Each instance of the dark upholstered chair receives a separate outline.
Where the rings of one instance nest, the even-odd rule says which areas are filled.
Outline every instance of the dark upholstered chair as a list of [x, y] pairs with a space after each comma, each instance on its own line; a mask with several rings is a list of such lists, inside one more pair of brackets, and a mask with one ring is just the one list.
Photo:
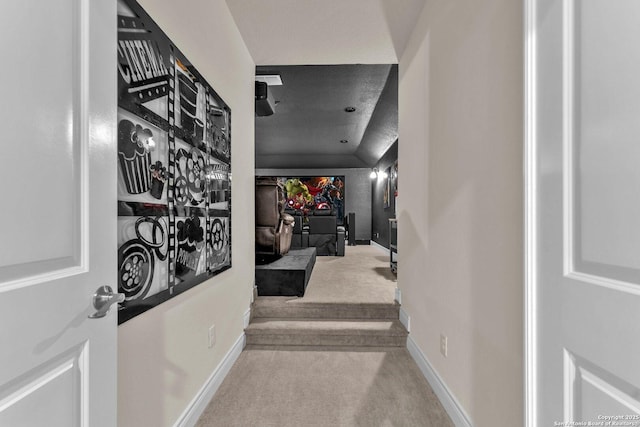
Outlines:
[[274, 178], [256, 178], [255, 201], [255, 207], [256, 229], [255, 235], [256, 243], [256, 254], [284, 255], [289, 251], [291, 244], [294, 219], [292, 216], [284, 212], [285, 202], [284, 187]]
[[313, 215], [309, 215], [309, 246], [317, 248], [317, 256], [330, 255], [335, 256], [337, 252], [336, 248], [337, 220], [330, 210], [316, 210]]
[[295, 220], [293, 227], [293, 235], [291, 247], [296, 249], [301, 248], [305, 248], [309, 246], [309, 233], [308, 226], [304, 225], [304, 218], [301, 214], [297, 213], [293, 215]]

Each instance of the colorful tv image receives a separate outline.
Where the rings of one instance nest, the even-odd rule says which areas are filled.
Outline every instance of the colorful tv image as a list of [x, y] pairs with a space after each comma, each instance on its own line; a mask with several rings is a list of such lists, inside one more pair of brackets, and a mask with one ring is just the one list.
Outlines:
[[345, 211], [345, 176], [299, 176], [297, 177], [277, 177], [283, 184], [286, 194], [286, 209], [290, 211], [295, 211], [304, 216], [308, 216], [318, 209], [325, 210], [331, 210], [333, 215], [337, 216], [337, 223], [343, 226]]

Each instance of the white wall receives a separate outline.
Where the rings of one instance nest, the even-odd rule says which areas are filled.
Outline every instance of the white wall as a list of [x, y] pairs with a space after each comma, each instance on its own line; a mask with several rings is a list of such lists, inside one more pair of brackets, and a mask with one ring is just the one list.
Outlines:
[[[140, 0], [141, 4], [232, 109], [232, 268], [217, 276], [121, 325], [118, 332], [118, 427], [172, 426], [243, 331], [243, 315], [249, 307], [254, 279], [254, 119], [253, 80], [255, 65], [248, 52], [231, 16], [224, 0], [192, 0], [187, 3], [168, 0]], [[208, 327], [216, 325], [217, 344], [211, 349], [207, 348]]]
[[[404, 308], [411, 317], [411, 336], [473, 422], [478, 427], [514, 426], [523, 423], [523, 212], [522, 148], [523, 144], [522, 73], [523, 53], [522, 2], [510, 0], [488, 0], [480, 2], [457, 0], [428, 0], [409, 44], [400, 61], [399, 122], [399, 196], [398, 200], [399, 254], [398, 284], [401, 289]], [[446, 359], [439, 352], [440, 333], [448, 335], [449, 354]]]

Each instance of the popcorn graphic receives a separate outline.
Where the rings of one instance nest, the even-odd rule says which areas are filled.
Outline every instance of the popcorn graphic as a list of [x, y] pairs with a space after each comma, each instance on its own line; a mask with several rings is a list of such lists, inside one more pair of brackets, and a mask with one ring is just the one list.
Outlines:
[[149, 191], [151, 184], [150, 166], [151, 162], [151, 158], [150, 151], [154, 148], [155, 144], [151, 130], [135, 124], [128, 120], [124, 119], [119, 122], [118, 127], [118, 156], [127, 192], [131, 194], [139, 194]]

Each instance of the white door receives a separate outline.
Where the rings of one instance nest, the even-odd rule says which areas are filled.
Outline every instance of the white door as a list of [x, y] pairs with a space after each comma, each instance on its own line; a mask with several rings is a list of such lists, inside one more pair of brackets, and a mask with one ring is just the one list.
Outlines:
[[116, 426], [116, 353], [117, 309], [100, 319], [88, 319], [93, 312], [92, 297], [98, 287], [105, 285], [116, 287], [116, 167], [115, 140], [116, 106], [116, 2], [85, 0], [18, 0], [3, 2], [0, 17], [0, 53], [2, 58], [0, 120], [0, 389], [0, 426]]
[[636, 0], [526, 0], [527, 84], [528, 245], [527, 382], [527, 420], [529, 426], [580, 425], [566, 422], [583, 422], [587, 425], [640, 425], [640, 2]]

